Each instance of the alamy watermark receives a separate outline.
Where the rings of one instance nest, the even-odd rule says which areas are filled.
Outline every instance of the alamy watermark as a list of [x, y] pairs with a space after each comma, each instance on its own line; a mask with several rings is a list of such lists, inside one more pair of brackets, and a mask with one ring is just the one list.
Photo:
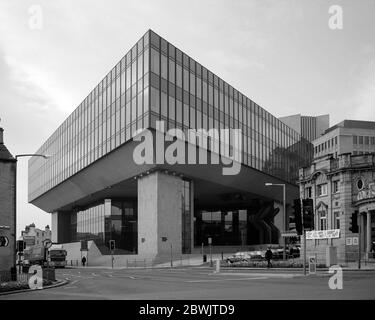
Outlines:
[[242, 129], [220, 129], [213, 128], [208, 130], [202, 129], [188, 129], [184, 132], [182, 129], [175, 128], [165, 131], [165, 125], [164, 121], [156, 121], [155, 140], [153, 131], [146, 129], [139, 129], [133, 135], [133, 140], [140, 143], [135, 148], [133, 152], [133, 159], [135, 163], [139, 165], [150, 164], [167, 164], [171, 165], [180, 164], [208, 164], [208, 158], [209, 148], [211, 152], [210, 164], [222, 164], [222, 175], [238, 175], [241, 169], [242, 149]]
[[33, 4], [28, 8], [28, 12], [29, 16], [28, 23], [29, 28], [33, 30], [39, 30], [43, 28], [43, 13], [42, 6], [38, 4]]
[[331, 30], [342, 30], [343, 28], [343, 8], [339, 5], [332, 5], [331, 7], [330, 5], [328, 12], [330, 15], [330, 16], [328, 20], [328, 25]]
[[28, 282], [29, 288], [33, 290], [38, 289], [42, 289], [43, 287], [43, 271], [41, 266], [37, 265], [32, 265], [29, 269], [28, 273], [33, 275], [29, 278]]
[[342, 268], [338, 265], [334, 265], [329, 268], [329, 273], [332, 274], [333, 274], [329, 279], [328, 284], [329, 288], [333, 290], [338, 290], [336, 289], [342, 290], [343, 288], [343, 272]]

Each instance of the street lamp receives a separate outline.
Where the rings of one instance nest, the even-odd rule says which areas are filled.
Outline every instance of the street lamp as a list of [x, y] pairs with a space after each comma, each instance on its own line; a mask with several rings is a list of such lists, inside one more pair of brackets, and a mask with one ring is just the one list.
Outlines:
[[[286, 188], [285, 184], [267, 183], [265, 183], [265, 186], [282, 186], [283, 188], [283, 227], [283, 232], [287, 231], [286, 230], [286, 203], [285, 188]], [[286, 260], [286, 239], [287, 238], [283, 237], [284, 250], [283, 251], [283, 260]]]
[[[16, 168], [14, 172], [14, 222], [15, 230], [18, 230], [16, 229], [17, 205], [17, 167]], [[18, 158], [23, 157], [30, 157], [34, 156], [38, 157], [42, 157], [45, 159], [47, 159], [51, 157], [51, 155], [41, 154], [36, 153], [34, 154], [23, 154], [15, 155], [16, 165], [17, 166], [17, 165]], [[17, 236], [16, 234], [17, 232], [15, 231], [14, 235], [15, 241], [14, 243], [16, 243]], [[14, 255], [14, 264], [16, 267], [16, 258]]]

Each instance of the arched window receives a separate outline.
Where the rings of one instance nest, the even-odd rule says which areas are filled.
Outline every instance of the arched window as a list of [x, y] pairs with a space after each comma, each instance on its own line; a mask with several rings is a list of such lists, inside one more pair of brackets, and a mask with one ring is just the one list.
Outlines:
[[327, 212], [324, 208], [322, 211], [319, 211], [319, 230], [327, 230]]

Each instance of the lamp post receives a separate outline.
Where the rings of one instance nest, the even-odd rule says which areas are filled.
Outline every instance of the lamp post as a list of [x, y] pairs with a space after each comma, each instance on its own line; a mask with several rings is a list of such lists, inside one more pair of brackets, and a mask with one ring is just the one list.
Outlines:
[[[36, 153], [34, 154], [21, 154], [15, 155], [16, 165], [16, 167], [14, 173], [14, 224], [15, 228], [14, 239], [14, 243], [16, 243], [17, 236], [16, 235], [16, 228], [17, 206], [17, 164], [18, 158], [23, 157], [30, 157], [34, 156], [38, 157], [42, 157], [45, 159], [47, 159], [51, 157], [50, 155], [40, 154]], [[14, 266], [16, 266], [16, 256], [14, 256]]]
[[[265, 186], [282, 186], [283, 188], [283, 226], [282, 224], [283, 232], [287, 231], [286, 230], [286, 194], [285, 190], [286, 188], [285, 184], [267, 183], [265, 183]], [[286, 239], [287, 238], [283, 237], [283, 243], [284, 247], [283, 252], [283, 260], [286, 260]]]

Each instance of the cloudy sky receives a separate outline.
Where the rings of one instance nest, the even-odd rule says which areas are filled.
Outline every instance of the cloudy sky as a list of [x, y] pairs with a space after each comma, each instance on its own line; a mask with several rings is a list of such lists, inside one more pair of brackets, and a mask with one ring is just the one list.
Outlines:
[[[307, 115], [330, 114], [332, 125], [345, 119], [375, 120], [375, 9], [375, 0], [348, 1], [336, 0], [197, 0], [181, 1], [177, 0], [93, 1], [48, 0], [44, 1], [0, 0], [0, 126], [5, 128], [5, 143], [13, 154], [34, 152], [78, 105], [89, 92], [150, 27], [158, 33], [276, 116], [300, 113]], [[50, 216], [27, 202], [27, 158], [20, 158], [18, 165], [18, 236], [25, 225], [34, 222], [41, 228], [50, 223]], [[329, 27], [329, 19], [334, 15], [328, 11], [332, 5], [340, 5], [343, 11], [343, 28], [334, 30]]]

